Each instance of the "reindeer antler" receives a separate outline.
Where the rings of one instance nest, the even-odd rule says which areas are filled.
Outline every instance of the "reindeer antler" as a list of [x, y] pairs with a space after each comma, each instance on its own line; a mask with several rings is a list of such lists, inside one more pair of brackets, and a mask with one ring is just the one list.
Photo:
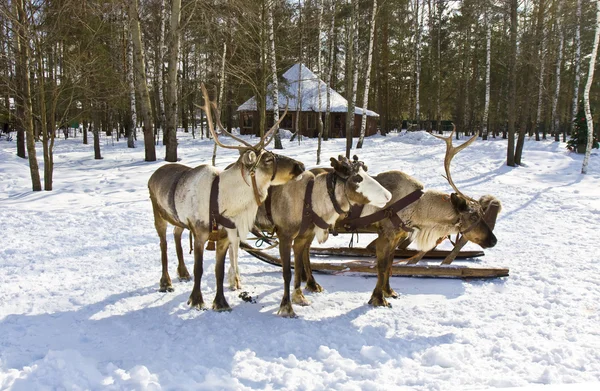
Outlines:
[[446, 178], [450, 185], [458, 195], [470, 200], [474, 200], [460, 192], [454, 183], [451, 177], [450, 170], [450, 164], [454, 156], [459, 152], [475, 141], [477, 137], [477, 132], [468, 140], [464, 143], [457, 147], [453, 147], [452, 142], [452, 138], [457, 127], [453, 124], [453, 129], [449, 137], [444, 137], [437, 135], [431, 134], [435, 137], [444, 140], [446, 144], [446, 152], [444, 162], [444, 166], [446, 174]]
[[[289, 99], [286, 99], [286, 104], [285, 109], [283, 114], [277, 122], [270, 128], [268, 132], [264, 134], [264, 135], [258, 143], [254, 145], [254, 148], [265, 148], [270, 144], [273, 139], [274, 138], [276, 129], [278, 129], [279, 124], [282, 122], [288, 111], [288, 109]], [[270, 137], [266, 143], [263, 141], [267, 139], [267, 137]]]
[[211, 107], [216, 107], [216, 104], [209, 99], [208, 93], [205, 87], [204, 82], [201, 85], [202, 94], [204, 99], [204, 105], [200, 106], [200, 105], [195, 104], [195, 106], [201, 108], [206, 113], [208, 125], [210, 131], [213, 137], [214, 142], [219, 146], [223, 148], [230, 149], [235, 149], [240, 150], [245, 149], [251, 146], [247, 143], [243, 142], [248, 146], [233, 145], [229, 145], [221, 143], [218, 138], [218, 135], [214, 128], [211, 111]]

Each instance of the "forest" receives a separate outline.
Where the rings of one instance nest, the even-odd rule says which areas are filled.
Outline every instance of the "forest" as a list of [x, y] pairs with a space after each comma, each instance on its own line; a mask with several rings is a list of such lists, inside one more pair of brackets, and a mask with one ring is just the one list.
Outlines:
[[[236, 108], [252, 96], [256, 97], [262, 132], [268, 125], [267, 111], [280, 111], [265, 104], [272, 85], [292, 64], [303, 63], [349, 102], [348, 111], [359, 105], [379, 113], [378, 129], [382, 135], [401, 128], [440, 131], [449, 120], [457, 126], [457, 135], [479, 133], [481, 137], [508, 137], [507, 165], [520, 164], [523, 138], [568, 140], [577, 112], [582, 109], [582, 92], [588, 71], [596, 27], [596, 3], [583, 0], [298, 0], [3, 0], [0, 6], [0, 117], [3, 133], [15, 132], [17, 156], [29, 159], [34, 190], [52, 190], [52, 155], [57, 129], [83, 129], [83, 144], [92, 134], [95, 158], [101, 158], [100, 134], [126, 138], [129, 147], [136, 147], [136, 129], [142, 129], [146, 161], [156, 161], [155, 143], [164, 143], [166, 161], [177, 161], [177, 130], [193, 133], [196, 137], [209, 137], [202, 114], [200, 86], [203, 82], [218, 102], [222, 122], [228, 130], [240, 126]], [[39, 177], [35, 143], [43, 144], [44, 181]], [[319, 120], [320, 135], [326, 141], [329, 135]], [[591, 97], [598, 96], [598, 82], [592, 84]], [[591, 99], [591, 112], [597, 111], [598, 102]], [[277, 137], [276, 149], [283, 146]]]

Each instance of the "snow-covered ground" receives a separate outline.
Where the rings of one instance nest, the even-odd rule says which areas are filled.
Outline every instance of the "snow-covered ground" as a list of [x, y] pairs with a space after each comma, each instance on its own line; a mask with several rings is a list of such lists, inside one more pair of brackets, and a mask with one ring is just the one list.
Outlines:
[[[15, 156], [15, 142], [0, 142], [0, 389], [29, 390], [161, 390], [331, 389], [350, 390], [467, 390], [514, 387], [543, 391], [600, 389], [600, 256], [598, 252], [600, 208], [600, 155], [594, 150], [587, 177], [580, 174], [582, 156], [567, 152], [563, 143], [526, 141], [523, 166], [511, 169], [505, 165], [506, 140], [478, 141], [453, 159], [453, 180], [463, 192], [474, 197], [489, 193], [501, 199], [504, 208], [495, 227], [499, 245], [487, 251], [476, 265], [510, 267], [509, 277], [485, 282], [393, 277], [392, 286], [402, 297], [392, 301], [393, 308], [371, 308], [367, 303], [376, 279], [357, 275], [315, 276], [326, 292], [306, 295], [313, 305], [295, 308], [298, 319], [283, 319], [275, 315], [283, 290], [281, 270], [241, 253], [240, 265], [244, 287], [257, 301], [246, 304], [235, 292], [226, 292], [232, 313], [190, 310], [186, 304], [192, 283], [174, 282], [175, 293], [159, 293], [160, 255], [146, 184], [149, 175], [165, 162], [144, 163], [142, 142], [134, 149], [103, 139], [103, 161], [94, 161], [92, 147], [74, 139], [56, 141], [54, 191], [32, 193], [27, 162]], [[371, 174], [397, 168], [417, 177], [428, 187], [451, 191], [442, 175], [444, 143], [422, 132], [368, 138], [358, 156], [368, 164]], [[212, 144], [180, 132], [180, 156], [184, 164], [195, 165], [210, 161]], [[284, 153], [314, 167], [316, 140], [306, 140], [300, 145], [286, 141]], [[215, 292], [214, 253], [207, 253], [203, 287], [206, 302], [211, 302]], [[345, 140], [324, 142], [324, 161], [343, 152]], [[237, 157], [235, 151], [219, 150], [217, 165], [223, 168]], [[174, 245], [170, 242], [171, 275], [176, 282]], [[344, 245], [348, 238], [337, 237], [330, 244]], [[164, 155], [164, 147], [157, 147], [160, 160]], [[194, 260], [186, 253], [190, 271]]]

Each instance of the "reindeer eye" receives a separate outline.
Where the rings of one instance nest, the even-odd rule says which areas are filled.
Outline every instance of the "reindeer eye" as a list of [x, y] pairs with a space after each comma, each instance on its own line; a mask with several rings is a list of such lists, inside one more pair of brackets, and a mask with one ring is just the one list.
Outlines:
[[356, 183], [359, 183], [363, 181], [363, 179], [360, 175], [357, 175], [353, 176], [351, 180]]

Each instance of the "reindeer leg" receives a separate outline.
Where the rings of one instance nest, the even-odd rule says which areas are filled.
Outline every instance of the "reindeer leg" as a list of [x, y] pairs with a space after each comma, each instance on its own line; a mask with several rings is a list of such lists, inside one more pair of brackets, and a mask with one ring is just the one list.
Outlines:
[[284, 289], [284, 293], [278, 314], [283, 317], [297, 317], [293, 309], [290, 299], [290, 289], [291, 273], [290, 256], [292, 239], [288, 237], [282, 237], [280, 234], [279, 247], [279, 251], [283, 266]]
[[303, 293], [301, 288], [303, 267], [303, 258], [304, 248], [306, 244], [306, 237], [296, 237], [293, 243], [294, 259], [294, 290], [292, 294], [292, 300], [293, 304], [305, 306], [310, 305], [310, 303], [305, 297]]
[[392, 267], [394, 262], [394, 258], [395, 248], [396, 248], [406, 242], [410, 243], [408, 236], [404, 231], [400, 231], [394, 238], [390, 245], [391, 245], [393, 250], [388, 261], [388, 268], [385, 274], [385, 279], [383, 289], [384, 297], [397, 298], [400, 296], [390, 287], [390, 277], [392, 273]]
[[238, 259], [239, 239], [236, 235], [236, 238], [231, 240], [229, 248], [229, 252], [230, 266], [228, 273], [228, 279], [229, 285], [231, 290], [237, 290], [242, 288], [241, 284], [241, 280], [239, 272]]
[[188, 300], [188, 305], [199, 310], [202, 309], [206, 309], [201, 292], [201, 281], [203, 273], [203, 254], [205, 242], [208, 238], [208, 233], [194, 233], [194, 283], [192, 291]]
[[190, 281], [191, 277], [188, 271], [184, 262], [183, 251], [181, 241], [182, 235], [184, 228], [179, 227], [175, 227], [174, 232], [174, 238], [176, 247], [176, 251], [178, 260], [178, 266], [177, 270], [180, 281]]
[[224, 281], [224, 267], [225, 259], [227, 252], [229, 248], [229, 239], [226, 237], [222, 238], [217, 241], [216, 252], [216, 256], [215, 271], [217, 290], [213, 304], [213, 309], [217, 311], [232, 311], [226, 300], [224, 293], [223, 285]]
[[372, 294], [369, 304], [375, 306], [385, 306], [389, 307], [390, 305], [384, 297], [383, 290], [386, 282], [386, 278], [390, 278], [388, 272], [390, 268], [389, 261], [390, 263], [394, 253], [395, 246], [391, 246], [391, 241], [385, 237], [383, 232], [379, 232], [379, 236], [376, 240], [377, 266], [377, 282]]
[[305, 272], [307, 276], [306, 282], [305, 289], [311, 292], [318, 293], [322, 292], [323, 289], [316, 281], [313, 274], [310, 259], [310, 246], [314, 237], [313, 233], [306, 241], [302, 255], [303, 264]]
[[166, 239], [167, 221], [160, 216], [159, 209], [154, 200], [152, 200], [155, 227], [159, 237], [160, 241], [161, 256], [162, 270], [162, 275], [160, 281], [160, 285], [159, 292], [172, 292], [174, 291], [170, 277], [168, 271], [167, 240]]

